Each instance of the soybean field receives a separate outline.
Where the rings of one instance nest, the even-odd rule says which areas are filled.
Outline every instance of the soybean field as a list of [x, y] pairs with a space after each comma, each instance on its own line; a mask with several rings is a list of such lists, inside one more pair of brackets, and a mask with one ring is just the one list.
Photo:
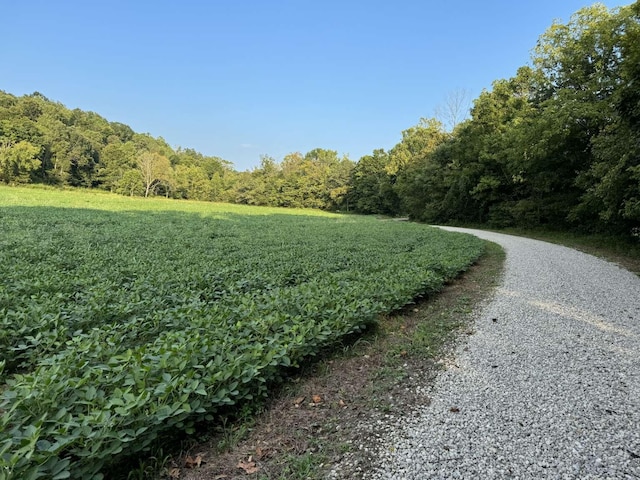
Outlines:
[[95, 192], [0, 187], [0, 479], [30, 479], [101, 478], [120, 460], [140, 454], [169, 432], [192, 433], [200, 422], [212, 421], [217, 410], [266, 395], [269, 385], [281, 378], [284, 368], [290, 368], [328, 346], [375, 323], [380, 314], [399, 309], [417, 297], [439, 291], [445, 282], [470, 266], [483, 253], [483, 242], [473, 236], [448, 232], [413, 223], [307, 210], [292, 210], [170, 200], [130, 198]]

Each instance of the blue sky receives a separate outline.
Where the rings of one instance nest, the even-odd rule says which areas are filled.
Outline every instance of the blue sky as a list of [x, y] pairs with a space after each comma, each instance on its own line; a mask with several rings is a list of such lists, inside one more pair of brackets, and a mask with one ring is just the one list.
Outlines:
[[[421, 0], [295, 0], [164, 0], [60, 1], [3, 0], [0, 36], [0, 89], [18, 96], [36, 91], [69, 107], [94, 111], [111, 121], [126, 123], [137, 131], [163, 137], [171, 146], [189, 148], [232, 161], [238, 171], [255, 167], [264, 153], [280, 161], [287, 153], [317, 148], [333, 149], [355, 160], [377, 148], [390, 148], [400, 140], [402, 130], [417, 124], [421, 117], [430, 117], [452, 91], [466, 89], [474, 98], [495, 79], [512, 77], [520, 66], [527, 64], [536, 40], [556, 19], [566, 22], [572, 13], [592, 2], [576, 0]], [[628, 1], [604, 1], [608, 8], [632, 3]]]

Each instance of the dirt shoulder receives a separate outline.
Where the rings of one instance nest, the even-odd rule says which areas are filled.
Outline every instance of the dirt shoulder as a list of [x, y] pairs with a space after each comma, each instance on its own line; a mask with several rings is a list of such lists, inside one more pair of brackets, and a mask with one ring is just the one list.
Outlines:
[[449, 283], [441, 293], [381, 319], [379, 327], [327, 353], [313, 363], [305, 365], [268, 402], [257, 416], [248, 413], [243, 420], [225, 425], [217, 432], [206, 434], [200, 444], [190, 446], [182, 456], [167, 459], [161, 478], [177, 478], [190, 480], [233, 479], [318, 479], [327, 477], [335, 465], [340, 465], [339, 478], [361, 478], [366, 474], [368, 459], [371, 454], [371, 437], [368, 433], [384, 415], [411, 414], [413, 407], [430, 402], [425, 389], [433, 380], [439, 369], [447, 362], [454, 345], [473, 331], [472, 314], [476, 306], [489, 297], [500, 277], [505, 254], [496, 244], [488, 244], [487, 253], [463, 275]]

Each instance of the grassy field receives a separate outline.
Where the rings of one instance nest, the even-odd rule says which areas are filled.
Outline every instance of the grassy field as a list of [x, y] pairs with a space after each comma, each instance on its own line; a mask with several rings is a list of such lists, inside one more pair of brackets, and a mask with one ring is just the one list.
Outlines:
[[211, 421], [218, 410], [266, 395], [269, 384], [278, 381], [283, 371], [347, 335], [366, 329], [384, 313], [398, 309], [422, 295], [439, 290], [445, 281], [463, 271], [481, 255], [484, 243], [473, 237], [449, 233], [415, 224], [315, 212], [124, 197], [95, 192], [0, 187], [0, 386], [0, 474], [8, 478], [96, 478], [127, 456], [138, 454], [170, 432], [193, 432], [198, 423]]

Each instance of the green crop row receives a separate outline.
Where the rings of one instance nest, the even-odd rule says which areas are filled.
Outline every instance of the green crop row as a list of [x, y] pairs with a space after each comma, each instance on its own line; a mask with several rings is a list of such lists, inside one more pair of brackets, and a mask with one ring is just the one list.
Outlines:
[[267, 385], [279, 379], [283, 367], [291, 367], [348, 334], [356, 332], [375, 322], [379, 314], [402, 307], [420, 295], [438, 290], [446, 280], [467, 267], [481, 254], [483, 246], [478, 239], [413, 224], [355, 217], [270, 214], [227, 212], [219, 205], [200, 212], [115, 211], [72, 208], [1, 206], [0, 213], [4, 236], [0, 239], [0, 347], [3, 371], [0, 378], [0, 478], [30, 479], [99, 478], [116, 461], [145, 450], [162, 435], [180, 430], [190, 434], [198, 422], [211, 420], [218, 409], [266, 394]]

